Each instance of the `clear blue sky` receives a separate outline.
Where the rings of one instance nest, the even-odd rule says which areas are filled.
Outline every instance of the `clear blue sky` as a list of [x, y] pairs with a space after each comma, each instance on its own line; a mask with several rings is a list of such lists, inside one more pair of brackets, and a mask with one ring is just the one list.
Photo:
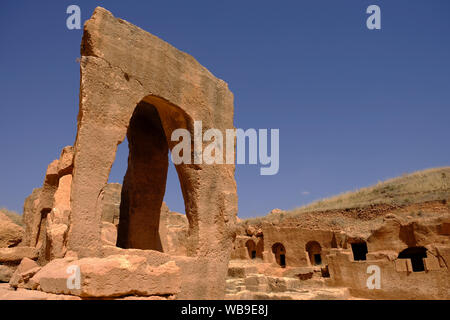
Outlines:
[[[274, 208], [289, 209], [323, 197], [373, 184], [380, 180], [425, 168], [450, 165], [450, 0], [393, 0], [238, 1], [19, 1], [1, 1], [0, 12], [1, 49], [0, 54], [0, 205], [21, 212], [24, 199], [36, 187], [41, 187], [47, 165], [58, 156], [63, 146], [73, 144], [75, 138], [79, 87], [79, 66], [77, 62], [82, 31], [66, 29], [66, 7], [72, 3], [80, 6], [84, 23], [98, 4], [114, 14], [160, 37], [180, 49], [192, 55], [215, 75], [228, 83], [235, 96], [235, 126], [242, 128], [280, 128], [280, 172], [274, 176], [259, 176], [259, 166], [238, 166], [236, 173], [239, 198], [239, 216], [246, 217], [264, 214]], [[169, 174], [166, 202], [173, 211], [184, 211], [180, 188], [173, 170]], [[382, 30], [372, 32], [366, 28], [366, 8], [372, 4], [380, 5], [382, 15]], [[111, 174], [110, 181], [121, 182], [126, 169], [127, 147], [122, 145]]]

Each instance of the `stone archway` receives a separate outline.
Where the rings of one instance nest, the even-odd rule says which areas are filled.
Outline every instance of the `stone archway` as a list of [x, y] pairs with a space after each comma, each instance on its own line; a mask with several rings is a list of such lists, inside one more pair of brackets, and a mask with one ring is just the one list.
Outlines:
[[275, 243], [272, 247], [272, 252], [274, 253], [277, 264], [284, 268], [285, 266], [286, 268], [286, 250], [283, 244], [281, 243]]
[[[71, 211], [67, 247], [80, 257], [106, 256], [100, 240], [101, 230], [101, 213], [99, 209], [99, 196], [106, 185], [118, 146], [128, 135], [131, 141], [129, 165], [124, 184], [118, 244], [123, 247], [158, 250], [155, 216], [165, 184], [167, 152], [175, 143], [167, 139], [175, 128], [185, 128], [194, 136], [192, 121], [202, 121], [203, 130], [214, 128], [223, 131], [233, 128], [233, 96], [225, 82], [215, 77], [191, 56], [178, 50], [167, 43], [129, 23], [114, 17], [108, 10], [98, 7], [91, 18], [85, 24], [81, 50], [80, 110], [78, 117], [78, 128], [74, 149], [73, 176], [71, 192]], [[196, 292], [191, 298], [215, 298], [223, 296], [227, 267], [231, 249], [237, 208], [236, 186], [234, 176], [234, 165], [180, 164], [177, 168], [189, 223], [188, 242], [188, 256], [193, 257], [204, 266], [196, 269]], [[139, 188], [156, 193], [150, 196], [135, 192]], [[155, 186], [149, 186], [148, 178], [157, 182]], [[151, 134], [156, 134], [158, 138], [147, 140]], [[141, 175], [146, 169], [153, 173]], [[143, 207], [148, 205], [149, 209], [144, 212]], [[152, 123], [149, 129], [145, 124]]]

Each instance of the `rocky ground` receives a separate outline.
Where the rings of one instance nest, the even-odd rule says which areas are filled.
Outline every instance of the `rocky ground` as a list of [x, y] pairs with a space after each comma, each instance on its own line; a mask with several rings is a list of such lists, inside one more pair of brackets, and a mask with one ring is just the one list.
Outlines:
[[[264, 300], [268, 299], [273, 300], [338, 300], [358, 299], [351, 296], [347, 288], [331, 288], [327, 287], [327, 281], [319, 275], [321, 269], [307, 268], [288, 268], [281, 271], [270, 264], [264, 264], [260, 262], [250, 261], [231, 261], [228, 275], [225, 299], [234, 300]], [[9, 283], [0, 283], [0, 300], [81, 300], [82, 298], [72, 295], [47, 293], [42, 291], [11, 287]], [[144, 300], [167, 299], [162, 297], [141, 297], [131, 295], [107, 299], [128, 300]], [[302, 273], [306, 276], [303, 280], [296, 276], [298, 272]]]
[[[83, 300], [80, 297], [71, 295], [59, 294], [53, 294], [40, 291], [36, 290], [31, 290], [20, 288], [15, 289], [10, 287], [9, 283], [0, 283], [0, 300]], [[166, 300], [165, 298], [155, 297], [129, 296], [125, 296], [127, 297], [114, 298], [114, 300]]]
[[[238, 221], [237, 236], [233, 244], [232, 259], [229, 264], [224, 298], [232, 300], [348, 300], [364, 298], [380, 299], [398, 297], [423, 299], [432, 298], [441, 299], [447, 297], [448, 270], [450, 223], [450, 202], [447, 193], [439, 199], [418, 203], [400, 204], [386, 203], [355, 207], [291, 213], [275, 208], [267, 217]], [[102, 221], [102, 240], [106, 249], [103, 258], [79, 258], [71, 252], [60, 258], [45, 262], [39, 261], [39, 251], [36, 247], [27, 245], [25, 229], [18, 221], [15, 215], [0, 213], [0, 300], [79, 300], [83, 299], [146, 300], [176, 299], [184, 275], [178, 267], [188, 264], [186, 242], [189, 223], [185, 215], [173, 212], [163, 203], [160, 215], [159, 233], [163, 252], [119, 249], [115, 246], [119, 213], [121, 186], [117, 184], [107, 185], [101, 201]], [[350, 245], [356, 241], [366, 241], [369, 247], [367, 259], [382, 266], [386, 281], [380, 296], [370, 296], [360, 290], [357, 273], [366, 278], [366, 271], [360, 272], [366, 263], [354, 261]], [[424, 264], [426, 272], [411, 272], [407, 263], [400, 263], [399, 254], [407, 246], [426, 248], [429, 252]], [[83, 290], [67, 290], [67, 267], [73, 264], [80, 266]], [[320, 241], [321, 247], [322, 263], [315, 265], [308, 261], [305, 251], [310, 240]], [[283, 268], [274, 257], [273, 243], [284, 243], [287, 262]], [[52, 224], [48, 224], [46, 229], [53, 249], [58, 238], [52, 237]], [[249, 238], [254, 242], [254, 248], [246, 247]], [[168, 254], [174, 255], [171, 263]], [[47, 216], [53, 217], [55, 209]]]
[[327, 279], [322, 277], [320, 268], [309, 267], [301, 268], [287, 268], [283, 269], [277, 268], [272, 265], [256, 260], [245, 261], [241, 260], [234, 260], [230, 262], [225, 299], [236, 300], [339, 300], [358, 299], [351, 296], [347, 288], [333, 288], [327, 287]]

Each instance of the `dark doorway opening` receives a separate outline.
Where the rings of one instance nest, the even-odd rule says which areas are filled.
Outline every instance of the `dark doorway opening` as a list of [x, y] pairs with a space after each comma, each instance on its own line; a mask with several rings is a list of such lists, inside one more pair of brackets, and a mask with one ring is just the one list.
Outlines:
[[314, 254], [314, 264], [316, 265], [320, 265], [322, 262], [321, 255], [319, 254]]
[[282, 267], [284, 268], [286, 265], [286, 251], [284, 245], [280, 243], [275, 243], [272, 247], [272, 252], [274, 253], [276, 262]]
[[351, 246], [353, 254], [354, 261], [359, 261], [366, 260], [366, 255], [368, 252], [367, 244], [365, 242], [361, 242], [359, 243], [351, 243]]
[[427, 249], [423, 247], [410, 247], [400, 252], [398, 258], [401, 259], [410, 259], [411, 261], [413, 272], [418, 272], [425, 271], [425, 268], [423, 259], [427, 257], [427, 252], [426, 254]]
[[284, 254], [280, 254], [280, 265], [281, 267], [285, 267], [286, 265], [285, 255]]
[[245, 245], [247, 249], [248, 255], [250, 259], [255, 259], [256, 257], [256, 245], [254, 241], [250, 239], [250, 240], [247, 241]]
[[311, 241], [306, 244], [305, 248], [308, 254], [310, 264], [313, 265], [321, 265], [322, 263], [321, 252], [321, 248], [320, 244], [316, 241]]

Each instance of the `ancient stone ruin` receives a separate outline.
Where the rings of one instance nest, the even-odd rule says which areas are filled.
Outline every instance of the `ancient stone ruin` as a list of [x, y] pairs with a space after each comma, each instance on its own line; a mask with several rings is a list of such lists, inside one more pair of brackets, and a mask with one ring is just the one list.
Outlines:
[[[432, 171], [440, 182], [439, 188], [413, 195], [418, 201], [388, 204], [379, 202], [392, 187], [376, 190], [374, 200], [367, 205], [300, 212], [297, 216], [275, 208], [266, 218], [237, 220], [237, 196], [233, 164], [176, 164], [185, 205], [186, 215], [171, 211], [163, 201], [165, 190], [170, 151], [175, 145], [170, 138], [173, 131], [182, 127], [193, 134], [194, 121], [202, 121], [203, 130], [214, 128], [224, 131], [233, 128], [233, 96], [226, 83], [215, 77], [192, 57], [102, 8], [97, 8], [85, 25], [81, 49], [80, 105], [76, 141], [62, 150], [60, 157], [48, 166], [42, 187], [35, 189], [25, 201], [22, 228], [0, 211], [0, 282], [8, 282], [8, 290], [0, 286], [0, 299], [284, 299], [450, 299], [450, 179], [450, 168]], [[129, 142], [128, 166], [122, 185], [107, 183], [118, 145], [126, 138]], [[368, 279], [377, 271], [380, 279]]]
[[[445, 197], [443, 200], [436, 200], [407, 205], [373, 205], [369, 207], [315, 212], [306, 212], [298, 216], [286, 217], [284, 211], [275, 211], [266, 218], [254, 221], [250, 220], [240, 223], [232, 254], [227, 281], [227, 299], [351, 299], [355, 298], [374, 299], [450, 299], [450, 274], [449, 270], [450, 252], [450, 207]], [[379, 287], [374, 287], [377, 283], [369, 277], [375, 272], [380, 272]], [[440, 191], [448, 198], [450, 189]]]
[[[163, 240], [159, 231], [161, 218], [169, 219], [163, 204], [168, 166], [168, 156], [175, 143], [169, 138], [175, 129], [183, 128], [192, 133], [194, 121], [202, 121], [203, 129], [215, 128], [220, 130], [233, 129], [233, 96], [225, 82], [215, 77], [192, 57], [154, 36], [123, 20], [116, 18], [108, 11], [99, 7], [85, 24], [81, 48], [80, 110], [75, 145], [64, 148], [59, 159], [49, 165], [43, 187], [35, 190], [25, 203], [24, 217], [26, 228], [24, 240], [18, 248], [7, 248], [23, 258], [35, 259], [41, 268], [34, 277], [27, 276], [26, 287], [57, 294], [67, 294], [83, 297], [122, 297], [130, 295], [200, 299], [205, 298], [223, 298], [225, 290], [225, 281], [234, 233], [237, 208], [236, 184], [234, 178], [234, 165], [181, 164], [176, 166], [185, 203], [187, 226], [184, 240], [184, 249], [169, 249], [172, 245]], [[107, 215], [109, 185], [108, 178], [118, 146], [127, 136], [129, 143], [128, 167], [121, 192], [120, 217]], [[67, 268], [73, 265], [80, 266], [81, 288], [67, 288]], [[114, 244], [115, 221], [117, 225], [117, 240]], [[117, 283], [111, 288], [106, 288], [104, 283]]]

